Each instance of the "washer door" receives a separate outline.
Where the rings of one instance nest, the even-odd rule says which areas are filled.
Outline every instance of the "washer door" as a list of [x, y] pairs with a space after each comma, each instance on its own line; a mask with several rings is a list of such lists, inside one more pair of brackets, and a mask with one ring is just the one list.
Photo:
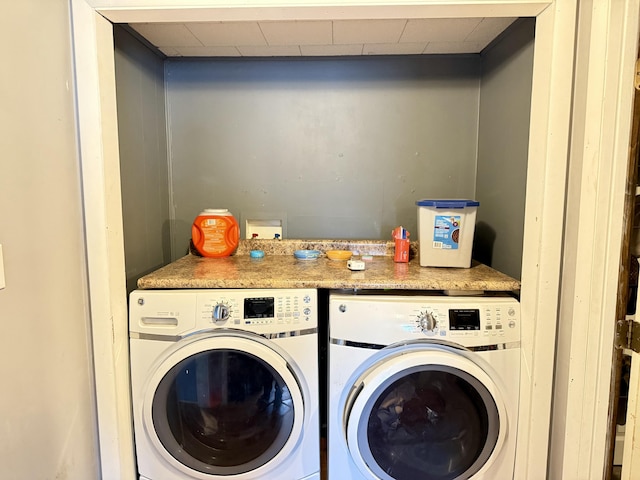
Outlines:
[[497, 386], [485, 371], [459, 350], [451, 347], [421, 345], [400, 347], [380, 359], [357, 379], [345, 403], [344, 422], [347, 445], [353, 460], [366, 477], [390, 480], [436, 480], [467, 479], [486, 470], [498, 455], [505, 438], [507, 426], [506, 411]]
[[258, 472], [267, 472], [288, 456], [300, 440], [304, 418], [303, 396], [301, 383], [284, 357], [262, 338], [250, 334], [227, 332], [223, 334], [211, 334], [174, 349], [159, 365], [152, 375], [146, 389], [143, 406], [143, 417], [146, 432], [160, 455], [180, 471], [189, 474], [191, 478], [254, 478]]

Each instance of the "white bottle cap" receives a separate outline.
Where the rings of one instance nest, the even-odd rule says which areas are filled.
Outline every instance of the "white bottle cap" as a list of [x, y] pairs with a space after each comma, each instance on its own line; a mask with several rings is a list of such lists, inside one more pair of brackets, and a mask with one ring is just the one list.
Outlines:
[[204, 208], [203, 214], [214, 215], [229, 215], [229, 210], [227, 209], [210, 209], [206, 208], [205, 210]]

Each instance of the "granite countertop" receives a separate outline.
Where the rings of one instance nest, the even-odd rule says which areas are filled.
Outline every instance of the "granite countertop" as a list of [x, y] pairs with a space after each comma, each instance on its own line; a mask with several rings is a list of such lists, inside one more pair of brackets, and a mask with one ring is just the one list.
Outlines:
[[[322, 240], [242, 240], [234, 255], [222, 258], [205, 258], [191, 254], [138, 279], [138, 289], [214, 288], [315, 288], [338, 289], [393, 289], [416, 290], [479, 291], [516, 291], [520, 289], [520, 282], [483, 264], [473, 262], [471, 268], [441, 268], [421, 267], [417, 258], [418, 246], [416, 241], [411, 243], [411, 259], [409, 263], [394, 263], [393, 258], [393, 242], [376, 241]], [[370, 256], [364, 271], [351, 271], [346, 266], [346, 261], [334, 261], [324, 255], [314, 260], [297, 260], [292, 253], [299, 249], [311, 249], [323, 252], [338, 249], [351, 250], [357, 259], [363, 255]], [[265, 253], [264, 259], [256, 259], [249, 257], [251, 249], [262, 249]]]

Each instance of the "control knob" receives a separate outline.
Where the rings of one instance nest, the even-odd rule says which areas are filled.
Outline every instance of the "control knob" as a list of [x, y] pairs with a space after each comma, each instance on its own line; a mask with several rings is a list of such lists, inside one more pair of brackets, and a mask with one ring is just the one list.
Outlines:
[[434, 315], [430, 312], [426, 312], [419, 316], [419, 325], [423, 333], [429, 334], [433, 334], [437, 331], [438, 323]]
[[221, 324], [225, 322], [229, 319], [230, 313], [229, 307], [223, 303], [219, 303], [213, 307], [212, 318], [213, 322], [217, 324]]

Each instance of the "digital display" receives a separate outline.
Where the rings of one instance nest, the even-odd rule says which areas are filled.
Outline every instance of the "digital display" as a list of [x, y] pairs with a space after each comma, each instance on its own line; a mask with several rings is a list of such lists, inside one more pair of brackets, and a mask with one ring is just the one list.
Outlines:
[[449, 309], [449, 324], [450, 330], [480, 330], [480, 317], [478, 309]]
[[244, 319], [259, 318], [274, 318], [274, 297], [263, 297], [261, 298], [245, 298], [244, 303]]

